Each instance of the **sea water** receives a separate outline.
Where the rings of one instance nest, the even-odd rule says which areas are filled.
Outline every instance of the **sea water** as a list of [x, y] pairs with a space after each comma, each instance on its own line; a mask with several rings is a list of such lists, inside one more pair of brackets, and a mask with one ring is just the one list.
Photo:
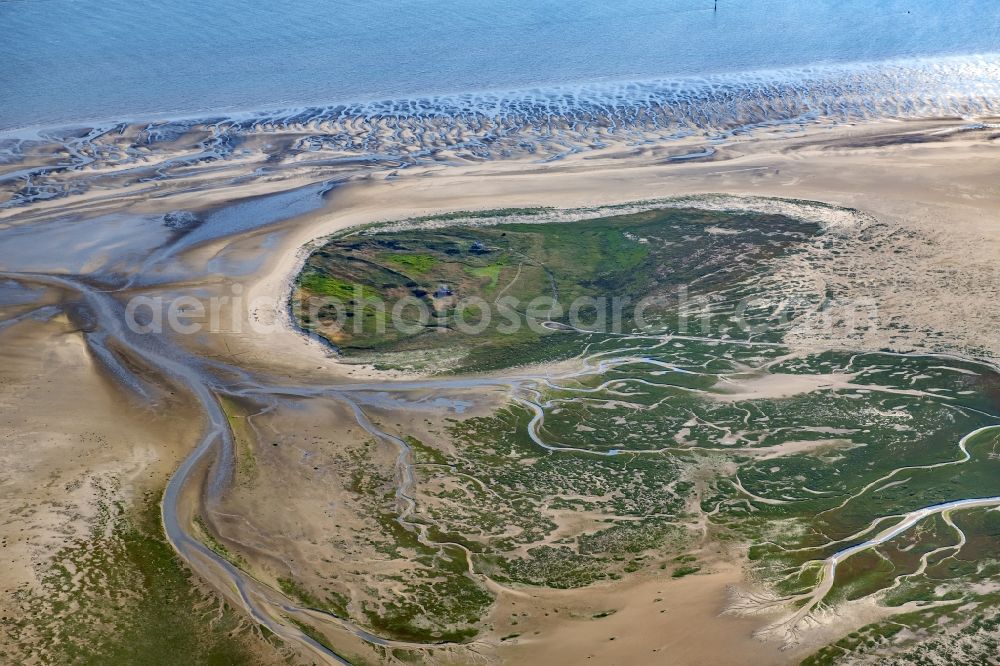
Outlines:
[[[665, 99], [694, 104], [705, 96], [726, 106], [729, 96], [775, 95], [796, 87], [795, 96], [835, 104], [838, 90], [871, 95], [875, 103], [885, 105], [894, 87], [917, 86], [930, 94], [978, 99], [993, 95], [1000, 42], [1000, 4], [994, 0], [664, 0], [502, 0], [312, 0], [253, 2], [185, 0], [142, 2], [119, 0], [8, 0], [0, 3], [0, 130], [116, 120], [140, 120], [322, 106], [398, 114], [489, 112], [490, 108], [578, 109], [578, 103], [612, 105], [659, 104]], [[919, 98], [904, 103], [949, 106], [949, 100]]]

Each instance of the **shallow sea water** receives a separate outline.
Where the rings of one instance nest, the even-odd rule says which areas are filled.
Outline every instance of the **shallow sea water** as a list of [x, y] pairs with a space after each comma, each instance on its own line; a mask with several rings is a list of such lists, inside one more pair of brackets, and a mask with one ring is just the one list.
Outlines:
[[[100, 120], [137, 120], [375, 101], [374, 113], [435, 109], [438, 96], [461, 102], [467, 92], [518, 91], [470, 96], [479, 110], [497, 98], [572, 107], [581, 88], [590, 96], [621, 101], [671, 93], [672, 84], [684, 94], [752, 83], [762, 75], [746, 73], [776, 69], [811, 79], [822, 78], [829, 67], [842, 74], [845, 63], [920, 58], [939, 87], [965, 94], [969, 82], [950, 69], [934, 73], [938, 56], [1000, 52], [1000, 6], [992, 0], [819, 0], [720, 0], [716, 11], [714, 0], [600, 1], [505, 0], [469, 3], [459, 0], [373, 0], [257, 2], [175, 0], [141, 4], [119, 0], [17, 0], [0, 3], [0, 129], [47, 127]], [[871, 65], [851, 77], [872, 75]], [[626, 83], [656, 81], [654, 88]]]

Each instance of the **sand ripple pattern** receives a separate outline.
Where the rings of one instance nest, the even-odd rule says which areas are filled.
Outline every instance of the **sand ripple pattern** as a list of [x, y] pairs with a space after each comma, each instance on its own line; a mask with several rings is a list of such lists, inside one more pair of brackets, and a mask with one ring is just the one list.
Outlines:
[[[716, 75], [707, 77], [438, 96], [241, 114], [222, 117], [136, 123], [123, 122], [83, 129], [22, 131], [0, 138], [0, 187], [6, 196], [0, 205], [11, 206], [86, 190], [86, 183], [52, 185], [52, 174], [72, 170], [99, 171], [148, 164], [169, 151], [172, 157], [143, 178], [155, 180], [169, 177], [172, 168], [246, 158], [248, 152], [259, 151], [262, 163], [289, 162], [289, 151], [299, 163], [360, 158], [396, 167], [429, 162], [457, 162], [530, 156], [552, 160], [575, 152], [612, 145], [632, 145], [693, 136], [717, 139], [764, 125], [859, 121], [867, 119], [989, 116], [1000, 112], [1000, 54], [993, 54]], [[31, 168], [17, 168], [31, 155], [51, 154], [52, 143], [62, 144], [61, 159]], [[272, 136], [290, 139], [248, 146], [249, 138]], [[178, 145], [188, 148], [178, 158]]]

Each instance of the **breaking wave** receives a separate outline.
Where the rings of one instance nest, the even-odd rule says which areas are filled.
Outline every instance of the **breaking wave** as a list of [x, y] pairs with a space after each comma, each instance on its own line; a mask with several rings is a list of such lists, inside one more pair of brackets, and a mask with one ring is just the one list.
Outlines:
[[18, 181], [21, 185], [9, 188], [8, 205], [60, 193], [44, 187], [45, 177], [54, 170], [119, 166], [138, 150], [148, 153], [168, 143], [173, 151], [189, 135], [198, 148], [182, 160], [187, 167], [194, 161], [225, 160], [246, 149], [247, 136], [287, 134], [292, 139], [255, 150], [274, 150], [271, 161], [283, 161], [291, 151], [301, 155], [319, 154], [331, 159], [357, 158], [393, 161], [397, 167], [429, 160], [493, 159], [532, 154], [547, 159], [614, 143], [639, 144], [691, 136], [719, 138], [769, 124], [855, 121], [880, 118], [918, 118], [991, 115], [1000, 111], [1000, 53], [776, 70], [685, 78], [431, 96], [401, 100], [373, 101], [265, 112], [249, 112], [218, 117], [112, 123], [83, 130], [34, 130], [8, 134], [2, 142], [3, 162], [14, 163], [40, 144], [62, 143], [66, 159], [45, 169], [9, 170], [0, 181]]

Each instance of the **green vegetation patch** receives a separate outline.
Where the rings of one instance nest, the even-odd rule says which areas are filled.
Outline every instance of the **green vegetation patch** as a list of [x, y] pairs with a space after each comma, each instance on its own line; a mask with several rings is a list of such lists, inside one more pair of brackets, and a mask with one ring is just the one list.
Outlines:
[[207, 665], [283, 663], [274, 649], [280, 642], [275, 637], [263, 638], [244, 616], [203, 591], [162, 535], [157, 495], [148, 495], [135, 513], [115, 504], [104, 504], [101, 520], [88, 537], [53, 554], [53, 565], [42, 581], [42, 590], [37, 593], [26, 590], [17, 593], [23, 615], [0, 619], [6, 639], [0, 650], [0, 660], [13, 663], [27, 659], [60, 664], [203, 664]]
[[681, 566], [674, 569], [670, 575], [674, 578], [680, 578], [697, 573], [702, 569], [698, 566], [684, 565], [686, 566]]
[[[580, 352], [588, 344], [581, 334], [567, 332], [566, 324], [625, 333], [647, 323], [661, 330], [674, 323], [680, 291], [691, 297], [713, 293], [749, 278], [765, 261], [794, 249], [819, 232], [818, 226], [775, 215], [667, 209], [571, 222], [523, 223], [382, 231], [377, 228], [334, 238], [308, 258], [298, 283], [308, 297], [338, 299], [338, 307], [320, 302], [293, 303], [292, 310], [301, 326], [330, 340], [346, 356], [359, 356], [376, 363], [441, 349], [460, 354], [463, 360], [448, 369], [453, 372], [483, 371], [546, 360], [537, 350], [544, 340], [548, 352], [559, 346], [562, 359]], [[491, 316], [484, 321], [480, 308], [466, 305], [473, 300], [487, 304]], [[635, 316], [635, 307], [649, 296], [641, 323]], [[561, 331], [541, 325], [549, 320], [563, 326]], [[434, 219], [469, 220], [469, 214]], [[715, 233], [722, 224], [736, 233]], [[356, 285], [364, 287], [364, 297], [358, 299]]]
[[488, 280], [487, 289], [492, 290], [496, 289], [499, 281], [501, 272], [504, 268], [505, 264], [501, 262], [498, 262], [485, 266], [470, 268], [469, 272], [472, 276]]
[[386, 256], [386, 260], [392, 263], [419, 274], [427, 273], [431, 268], [437, 264], [439, 260], [434, 256], [427, 254], [390, 254]]
[[326, 275], [316, 272], [303, 274], [298, 282], [301, 288], [315, 295], [330, 297], [346, 301], [353, 299], [359, 294], [369, 297], [374, 296], [374, 292], [362, 285]]

